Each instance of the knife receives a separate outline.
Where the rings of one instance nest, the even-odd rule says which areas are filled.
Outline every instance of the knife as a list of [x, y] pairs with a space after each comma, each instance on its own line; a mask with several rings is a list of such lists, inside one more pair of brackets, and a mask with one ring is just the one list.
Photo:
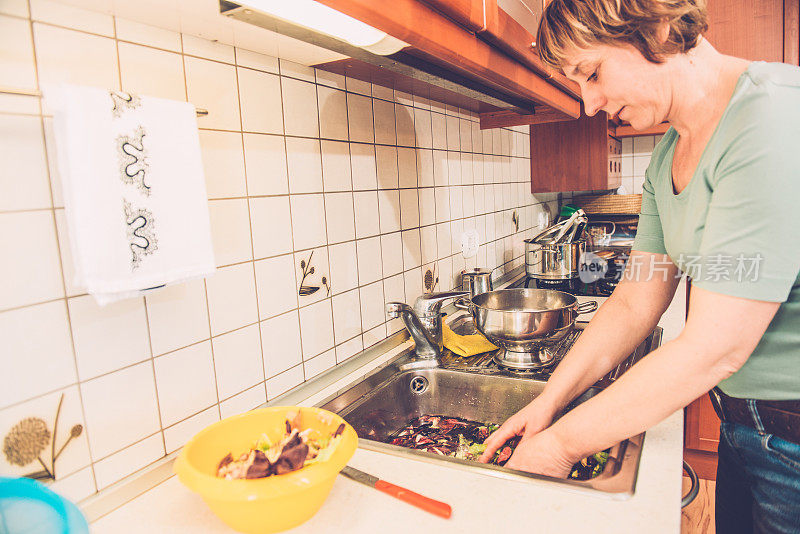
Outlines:
[[399, 486], [389, 483], [374, 476], [349, 466], [345, 466], [340, 473], [351, 479], [376, 489], [440, 517], [447, 518], [451, 517], [451, 507], [447, 504], [424, 496]]

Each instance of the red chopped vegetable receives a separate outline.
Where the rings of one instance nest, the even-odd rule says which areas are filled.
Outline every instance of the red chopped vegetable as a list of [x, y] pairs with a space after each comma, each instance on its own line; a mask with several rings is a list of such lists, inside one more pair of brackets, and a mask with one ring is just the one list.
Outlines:
[[[386, 440], [391, 444], [422, 451], [476, 461], [483, 449], [481, 445], [499, 425], [481, 423], [453, 417], [425, 414], [414, 419]], [[569, 478], [587, 480], [601, 473], [605, 465], [607, 454], [599, 453], [575, 464]], [[508, 461], [521, 439], [519, 435], [507, 441], [499, 450], [491, 463], [502, 466]]]
[[507, 446], [506, 446], [502, 448], [502, 449], [496, 460], [498, 464], [506, 462], [511, 456], [512, 455], [512, 451], [511, 447]]

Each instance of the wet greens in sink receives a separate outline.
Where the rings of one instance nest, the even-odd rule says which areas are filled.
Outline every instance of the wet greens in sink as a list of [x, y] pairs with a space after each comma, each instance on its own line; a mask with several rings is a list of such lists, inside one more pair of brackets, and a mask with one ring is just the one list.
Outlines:
[[[426, 414], [415, 418], [397, 432], [387, 439], [390, 444], [461, 459], [476, 461], [486, 448], [483, 441], [500, 426], [492, 423], [481, 423], [460, 418]], [[591, 456], [574, 465], [569, 478], [576, 480], [587, 480], [598, 476], [603, 470], [608, 459], [608, 449]], [[511, 456], [521, 438], [515, 436], [496, 452], [492, 464], [503, 466]]]
[[[420, 359], [410, 350], [401, 353], [372, 372], [339, 390], [320, 403], [320, 407], [339, 414], [357, 431], [361, 448], [506, 479], [540, 481], [566, 486], [575, 491], [599, 492], [615, 499], [626, 498], [634, 493], [644, 434], [637, 435], [611, 447], [609, 451], [584, 460], [572, 470], [577, 472], [572, 478], [563, 480], [510, 469], [499, 465], [484, 464], [450, 455], [460, 446], [459, 437], [455, 436], [455, 447], [446, 454], [426, 451], [391, 443], [409, 423], [424, 415], [445, 414], [450, 418], [468, 422], [483, 422], [477, 428], [491, 422], [505, 421], [543, 391], [547, 377], [539, 375], [521, 375], [483, 366], [472, 366], [452, 368], [442, 367], [440, 361]], [[566, 412], [597, 394], [617, 377], [626, 371], [632, 361], [642, 357], [659, 345], [661, 331], [657, 328], [635, 351], [633, 355], [599, 383], [582, 394], [565, 408]], [[471, 444], [466, 444], [467, 451], [481, 444], [484, 439], [473, 439]]]

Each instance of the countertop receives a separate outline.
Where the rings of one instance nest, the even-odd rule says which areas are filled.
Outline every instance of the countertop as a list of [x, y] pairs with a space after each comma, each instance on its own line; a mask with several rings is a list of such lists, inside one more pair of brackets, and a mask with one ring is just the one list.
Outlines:
[[[680, 529], [680, 508], [682, 473], [683, 414], [681, 409], [647, 431], [634, 496], [617, 501], [607, 496], [582, 493], [546, 481], [536, 480], [516, 481], [380, 453], [359, 448], [349, 464], [389, 481], [451, 504], [453, 515], [446, 521], [344, 477], [338, 477], [328, 498], [318, 513], [304, 524], [290, 531], [299, 533], [342, 532], [355, 533], [432, 531], [443, 532], [484, 532], [534, 529], [540, 533], [591, 532], [595, 534], [627, 532], [678, 533]], [[228, 533], [234, 532], [215, 517], [198, 495], [191, 493], [173, 476], [90, 525], [93, 533], [189, 532]], [[410, 345], [408, 341], [358, 370], [308, 398], [303, 404], [314, 405], [332, 392], [394, 357]], [[682, 282], [672, 303], [659, 324], [664, 329], [663, 343], [676, 337], [683, 325], [685, 289]]]

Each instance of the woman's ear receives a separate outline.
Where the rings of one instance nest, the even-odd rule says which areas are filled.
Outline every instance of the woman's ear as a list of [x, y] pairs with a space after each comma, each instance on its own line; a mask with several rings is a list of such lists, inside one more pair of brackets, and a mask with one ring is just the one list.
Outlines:
[[668, 40], [670, 32], [670, 25], [668, 19], [662, 19], [659, 23], [657, 31], [658, 40], [662, 44]]

